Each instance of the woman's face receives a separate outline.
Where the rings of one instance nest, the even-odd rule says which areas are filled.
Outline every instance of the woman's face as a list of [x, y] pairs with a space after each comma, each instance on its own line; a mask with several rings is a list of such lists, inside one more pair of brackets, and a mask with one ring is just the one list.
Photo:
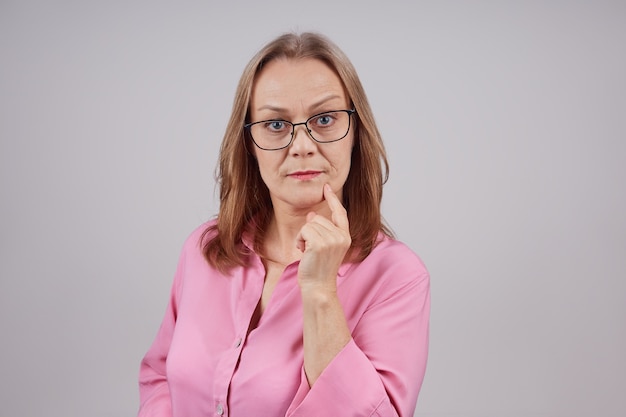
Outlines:
[[[284, 149], [270, 151], [259, 149], [256, 145], [252, 145], [259, 166], [261, 177], [268, 188], [275, 210], [306, 211], [313, 209], [323, 201], [323, 185], [328, 183], [341, 200], [342, 190], [350, 169], [351, 156], [354, 140], [354, 121], [352, 121], [350, 130], [344, 138], [336, 142], [318, 143], [309, 136], [304, 125], [296, 126], [292, 143]], [[280, 119], [296, 123], [303, 122], [312, 116], [327, 111], [350, 109], [350, 101], [340, 79], [328, 65], [317, 59], [278, 59], [269, 62], [257, 75], [252, 90], [250, 105], [250, 122]]]

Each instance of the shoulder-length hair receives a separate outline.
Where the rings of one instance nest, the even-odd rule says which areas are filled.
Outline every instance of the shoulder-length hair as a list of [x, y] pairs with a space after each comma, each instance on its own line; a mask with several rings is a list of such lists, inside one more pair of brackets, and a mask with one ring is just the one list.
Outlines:
[[221, 146], [216, 178], [220, 188], [220, 206], [216, 221], [206, 229], [201, 240], [204, 254], [210, 264], [224, 272], [238, 265], [245, 265], [249, 250], [241, 243], [244, 232], [251, 232], [254, 237], [254, 250], [263, 257], [263, 240], [265, 232], [273, 214], [273, 208], [268, 189], [262, 180], [257, 162], [250, 147], [254, 146], [245, 131], [244, 124], [249, 121], [250, 96], [256, 76], [267, 63], [276, 59], [317, 59], [329, 65], [339, 76], [355, 110], [354, 136], [355, 142], [352, 154], [351, 166], [343, 191], [343, 203], [347, 211], [352, 242], [347, 258], [353, 261], [361, 261], [370, 253], [376, 244], [379, 232], [393, 238], [391, 230], [385, 225], [380, 211], [383, 185], [388, 179], [389, 167], [384, 146], [364, 90], [355, 69], [345, 54], [332, 42], [324, 36], [314, 33], [293, 34], [289, 33], [277, 38], [266, 45], [253, 57], [244, 70], [237, 88], [231, 115]]

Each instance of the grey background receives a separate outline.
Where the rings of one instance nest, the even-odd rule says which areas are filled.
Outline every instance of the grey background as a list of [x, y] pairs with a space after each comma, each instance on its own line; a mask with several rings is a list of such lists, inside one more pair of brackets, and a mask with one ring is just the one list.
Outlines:
[[385, 193], [384, 214], [401, 239], [421, 255], [432, 275], [432, 320], [430, 360], [416, 415], [426, 417], [495, 417], [626, 416], [626, 253], [626, 136], [626, 3], [621, 1], [524, 2], [440, 1], [395, 2], [363, 1], [166, 2], [162, 1], [1, 1], [0, 6], [0, 416], [128, 416], [137, 413], [137, 368], [161, 321], [181, 244], [190, 231], [217, 211], [213, 171], [239, 75], [248, 59], [267, 41], [286, 30], [317, 30], [329, 35], [346, 51], [359, 71], [388, 147], [392, 171]]

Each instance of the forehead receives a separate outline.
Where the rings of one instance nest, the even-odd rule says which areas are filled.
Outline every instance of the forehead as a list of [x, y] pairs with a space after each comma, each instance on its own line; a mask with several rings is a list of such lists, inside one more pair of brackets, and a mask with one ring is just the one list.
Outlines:
[[345, 88], [341, 80], [334, 70], [326, 63], [317, 59], [308, 58], [304, 59], [276, 59], [267, 63], [256, 76], [253, 85], [250, 105], [253, 112], [265, 106], [288, 109], [293, 109], [299, 107], [306, 111], [308, 106], [314, 106], [326, 101], [335, 104], [344, 106], [348, 104], [347, 95]]

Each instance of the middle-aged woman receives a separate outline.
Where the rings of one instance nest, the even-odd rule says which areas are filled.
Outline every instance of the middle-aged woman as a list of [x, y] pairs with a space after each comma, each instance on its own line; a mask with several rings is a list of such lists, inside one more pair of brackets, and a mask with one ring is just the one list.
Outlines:
[[382, 187], [387, 175], [387, 160], [381, 139], [359, 78], [349, 60], [333, 43], [318, 34], [285, 34], [266, 45], [248, 64], [238, 86], [232, 113], [222, 144], [219, 164], [220, 206], [218, 217], [193, 231], [183, 247], [166, 314], [155, 341], [140, 364], [140, 416], [200, 417], [204, 416], [263, 417], [292, 416], [412, 416], [426, 368], [430, 301], [429, 276], [420, 259], [405, 245], [394, 239], [380, 217]]

